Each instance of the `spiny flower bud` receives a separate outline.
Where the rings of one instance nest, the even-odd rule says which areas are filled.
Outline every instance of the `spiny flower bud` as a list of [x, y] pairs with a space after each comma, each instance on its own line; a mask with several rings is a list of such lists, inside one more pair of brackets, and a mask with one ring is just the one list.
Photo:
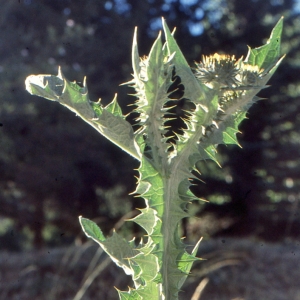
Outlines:
[[259, 68], [258, 66], [254, 66], [249, 64], [243, 64], [242, 67], [240, 74], [239, 74], [238, 78], [240, 81], [242, 86], [255, 86], [259, 85], [259, 81], [263, 75], [263, 71], [265, 70]]
[[211, 88], [219, 87], [222, 88], [231, 88], [237, 87], [240, 83], [237, 78], [238, 73], [239, 74], [242, 61], [240, 58], [237, 62], [235, 56], [225, 55], [220, 55], [216, 53], [213, 55], [207, 56], [203, 56], [202, 62], [195, 64], [197, 65], [196, 72], [196, 77], [202, 82]]
[[241, 96], [242, 92], [243, 91], [226, 90], [228, 91], [224, 91], [219, 97], [219, 102], [220, 110], [222, 111], [226, 110], [227, 106], [232, 104], [232, 102], [236, 100]]

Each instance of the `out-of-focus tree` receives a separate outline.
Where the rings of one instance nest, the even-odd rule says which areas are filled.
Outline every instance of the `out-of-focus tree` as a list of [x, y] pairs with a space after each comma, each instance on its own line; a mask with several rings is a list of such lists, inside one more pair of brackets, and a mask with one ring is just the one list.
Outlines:
[[[269, 99], [260, 102], [251, 109], [251, 121], [243, 123], [239, 139], [244, 151], [235, 148], [219, 149], [223, 164], [223, 172], [209, 162], [200, 166], [206, 183], [198, 186], [196, 193], [211, 200], [211, 204], [202, 206], [202, 215], [212, 212], [222, 217], [228, 214], [240, 225], [227, 230], [233, 233], [239, 228], [243, 234], [257, 231], [255, 222], [266, 219], [265, 208], [270, 211], [269, 215], [280, 218], [286, 214], [276, 214], [273, 210], [293, 209], [278, 226], [284, 228], [286, 234], [295, 232], [294, 220], [299, 198], [299, 175], [297, 171], [299, 163], [299, 105], [296, 100], [299, 96], [299, 45], [300, 41], [299, 11], [295, 10], [296, 4], [292, 1], [184, 0], [153, 0], [141, 1], [129, 0], [43, 1], [26, 0], [3, 2], [0, 14], [0, 83], [1, 89], [0, 122], [0, 213], [3, 224], [9, 224], [3, 232], [3, 238], [11, 237], [10, 232], [14, 233], [13, 239], [21, 240], [20, 235], [32, 238], [35, 246], [42, 246], [47, 239], [53, 243], [59, 244], [72, 238], [79, 229], [76, 217], [80, 214], [92, 218], [101, 216], [102, 228], [110, 228], [126, 211], [139, 206], [138, 199], [131, 199], [126, 195], [134, 189], [132, 166], [137, 166], [137, 162], [109, 144], [88, 126], [62, 107], [41, 99], [35, 99], [24, 91], [24, 80], [28, 74], [56, 73], [59, 64], [67, 77], [81, 82], [86, 74], [91, 101], [101, 96], [104, 104], [110, 101], [117, 90], [125, 114], [129, 112], [128, 103], [132, 101], [126, 94], [133, 91], [117, 85], [131, 79], [130, 50], [134, 26], [138, 26], [138, 35], [143, 37], [144, 44], [140, 44], [140, 55], [146, 54], [161, 25], [161, 16], [165, 17], [170, 28], [177, 27], [176, 38], [191, 65], [203, 55], [221, 52], [240, 56], [247, 52], [246, 43], [253, 47], [261, 44], [281, 15], [285, 15], [283, 51], [287, 56], [276, 75], [269, 83], [273, 86], [259, 95]], [[261, 222], [262, 232], [270, 228]], [[112, 207], [112, 202], [115, 209], [110, 215], [108, 206]], [[282, 207], [273, 203], [291, 203]]]
[[[211, 3], [219, 2], [218, 8], [214, 15], [221, 16], [218, 21], [209, 28], [213, 44], [211, 53], [220, 51], [240, 56], [245, 50], [245, 43], [252, 47], [258, 44], [258, 41], [266, 38], [271, 27], [283, 14], [285, 17], [282, 53], [288, 54], [278, 73], [270, 82], [271, 88], [261, 92], [259, 96], [267, 98], [250, 109], [251, 122], [244, 122], [241, 129], [242, 133], [239, 137], [243, 150], [236, 148], [220, 149], [224, 160], [223, 167], [228, 173], [220, 180], [215, 170], [207, 172], [209, 178], [205, 186], [200, 186], [199, 194], [207, 193], [208, 198], [216, 202], [206, 206], [202, 214], [208, 211], [212, 211], [221, 217], [228, 214], [232, 217], [234, 226], [221, 231], [221, 234], [229, 233], [252, 234], [275, 240], [290, 235], [294, 237], [298, 235], [299, 227], [299, 189], [300, 177], [299, 168], [300, 156], [299, 145], [300, 141], [299, 134], [300, 125], [299, 120], [299, 81], [299, 63], [300, 45], [299, 12], [294, 1], [211, 1]], [[220, 226], [215, 230], [221, 230]]]

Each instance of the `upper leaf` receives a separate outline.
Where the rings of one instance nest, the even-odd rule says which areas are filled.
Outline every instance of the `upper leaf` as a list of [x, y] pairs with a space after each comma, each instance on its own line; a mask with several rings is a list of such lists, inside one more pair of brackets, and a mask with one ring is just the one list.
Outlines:
[[180, 49], [176, 41], [170, 31], [163, 17], [162, 19], [163, 27], [165, 35], [166, 40], [166, 44], [168, 51], [168, 55], [174, 54], [173, 62], [176, 68], [176, 73], [180, 78], [184, 87], [184, 97], [185, 97], [196, 103], [201, 103], [205, 104], [208, 100], [206, 97], [205, 92], [208, 89], [198, 81], [197, 81], [192, 71]]
[[266, 44], [260, 47], [252, 49], [249, 47], [248, 54], [245, 61], [246, 62], [254, 66], [255, 65], [264, 70], [268, 70], [276, 64], [280, 56], [281, 37], [282, 33], [283, 25], [283, 18], [282, 16], [273, 29], [270, 37]]

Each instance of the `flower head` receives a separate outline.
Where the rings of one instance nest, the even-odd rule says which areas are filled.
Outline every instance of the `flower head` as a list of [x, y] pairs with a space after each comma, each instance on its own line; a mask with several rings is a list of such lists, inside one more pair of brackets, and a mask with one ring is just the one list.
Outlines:
[[259, 68], [258, 66], [247, 64], [243, 64], [241, 71], [239, 75], [239, 79], [241, 83], [242, 86], [257, 86], [259, 81], [263, 75], [263, 71], [265, 70]]
[[240, 71], [241, 59], [237, 61], [234, 56], [226, 55], [220, 55], [216, 53], [213, 55], [207, 56], [203, 56], [202, 62], [197, 64], [196, 73], [196, 77], [201, 81], [208, 86], [212, 88], [216, 86], [223, 87], [235, 87], [239, 85], [239, 80], [238, 82], [237, 76]]

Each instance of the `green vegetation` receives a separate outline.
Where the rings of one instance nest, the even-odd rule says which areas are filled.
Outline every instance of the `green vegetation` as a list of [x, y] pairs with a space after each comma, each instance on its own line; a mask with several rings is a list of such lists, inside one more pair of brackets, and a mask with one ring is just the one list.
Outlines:
[[[245, 59], [223, 54], [204, 56], [202, 61], [196, 64], [194, 71], [190, 67], [163, 19], [164, 44], [160, 33], [153, 44], [148, 56], [140, 59], [137, 44], [137, 30], [134, 36], [132, 50], [133, 78], [128, 84], [134, 88], [136, 98], [134, 113], [138, 115], [136, 129], [127, 121], [115, 97], [112, 102], [104, 107], [100, 102], [90, 102], [85, 80], [82, 87], [68, 81], [60, 70], [57, 76], [49, 75], [32, 75], [26, 78], [26, 88], [28, 92], [58, 102], [67, 107], [92, 126], [105, 137], [135, 158], [140, 161], [138, 184], [135, 193], [143, 198], [146, 205], [138, 216], [132, 219], [146, 231], [145, 236], [137, 246], [134, 241], [127, 242], [115, 232], [111, 237], [106, 238], [99, 227], [93, 221], [80, 217], [80, 223], [86, 235], [96, 241], [107, 253], [117, 265], [123, 268], [127, 275], [131, 275], [135, 286], [127, 292], [118, 291], [121, 299], [135, 300], [142, 299], [160, 299], [175, 300], [194, 262], [200, 259], [196, 257], [199, 241], [190, 253], [187, 252], [179, 234], [179, 224], [182, 219], [188, 217], [187, 204], [198, 199], [190, 189], [190, 179], [198, 179], [191, 171], [197, 171], [196, 164], [200, 161], [213, 160], [218, 164], [216, 146], [222, 144], [234, 144], [239, 145], [236, 137], [240, 123], [245, 119], [248, 109], [260, 99], [256, 95], [266, 84], [281, 62], [280, 50], [283, 19], [281, 18], [273, 30], [269, 39], [265, 45], [249, 50]], [[185, 103], [181, 118], [183, 125], [180, 129], [173, 120], [177, 118], [173, 110], [182, 99]], [[181, 97], [176, 93], [180, 88], [184, 91]]]

